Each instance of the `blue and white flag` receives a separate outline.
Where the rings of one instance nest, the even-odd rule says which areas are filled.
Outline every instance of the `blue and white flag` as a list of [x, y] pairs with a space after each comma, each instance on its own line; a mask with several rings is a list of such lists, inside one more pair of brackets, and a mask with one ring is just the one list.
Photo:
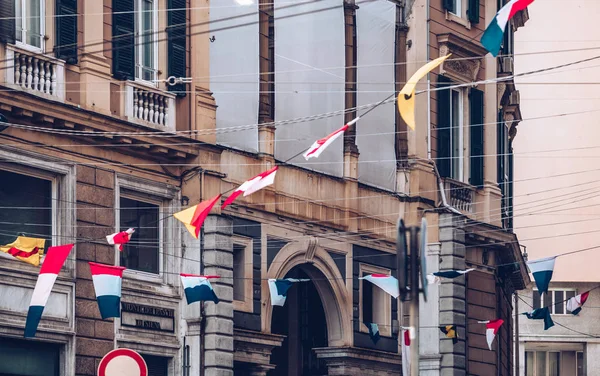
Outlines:
[[541, 294], [547, 292], [550, 281], [552, 277], [556, 256], [554, 256], [526, 262], [530, 271], [533, 275], [538, 290]]
[[287, 293], [292, 284], [296, 282], [305, 282], [310, 280], [308, 279], [301, 279], [288, 278], [284, 279], [269, 279], [268, 282], [270, 292], [271, 300], [271, 304], [274, 306], [283, 306], [287, 297]]
[[436, 272], [431, 274], [427, 275], [427, 279], [429, 284], [441, 284], [442, 278], [453, 279], [463, 275], [474, 270], [474, 267], [463, 271], [459, 270], [453, 270]]
[[369, 331], [369, 335], [374, 344], [377, 344], [380, 338], [380, 334], [378, 326], [378, 324], [374, 323], [365, 323]]

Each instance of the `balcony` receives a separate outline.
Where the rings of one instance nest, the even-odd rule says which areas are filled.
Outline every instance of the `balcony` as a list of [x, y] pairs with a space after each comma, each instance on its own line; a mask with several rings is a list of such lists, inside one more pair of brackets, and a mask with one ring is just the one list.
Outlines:
[[125, 82], [125, 115], [128, 121], [163, 131], [170, 130], [175, 130], [175, 95], [170, 93], [165, 92], [152, 87], [131, 81]]
[[471, 186], [471, 185], [453, 180], [445, 179], [444, 184], [445, 193], [448, 200], [448, 204], [460, 211], [464, 213], [473, 213], [474, 199], [475, 191], [475, 187]]
[[4, 83], [10, 88], [26, 92], [49, 99], [57, 101], [64, 102], [65, 98], [65, 76], [64, 61], [51, 57], [24, 50], [12, 45], [6, 45], [6, 60]]

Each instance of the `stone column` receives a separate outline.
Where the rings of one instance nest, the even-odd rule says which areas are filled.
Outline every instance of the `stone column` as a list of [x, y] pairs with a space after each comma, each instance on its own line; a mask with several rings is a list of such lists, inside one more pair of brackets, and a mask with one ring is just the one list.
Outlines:
[[233, 340], [233, 264], [232, 221], [224, 216], [210, 215], [204, 223], [204, 245], [203, 258], [205, 275], [220, 275], [220, 279], [212, 280], [211, 283], [220, 301], [219, 303], [205, 302], [204, 329], [204, 376], [233, 376], [233, 355], [234, 351]]
[[[441, 376], [461, 376], [466, 375], [466, 345], [465, 341], [466, 331], [466, 285], [464, 275], [456, 278], [443, 281], [439, 288], [439, 325], [456, 325], [459, 336], [458, 344], [454, 345], [452, 339], [448, 339], [440, 334]], [[441, 245], [440, 258], [441, 256], [440, 271], [449, 270], [464, 270], [466, 253], [465, 246], [465, 233], [462, 227], [464, 219], [454, 214], [441, 214], [439, 220], [439, 238]]]
[[[101, 358], [114, 348], [114, 319], [102, 320], [98, 307], [88, 261], [114, 265], [115, 261], [115, 251], [113, 246], [86, 242], [76, 244], [76, 256], [77, 276], [75, 288], [75, 316], [76, 326], [75, 330], [76, 340], [75, 362], [76, 374], [82, 376], [95, 376], [97, 371], [97, 365]], [[97, 239], [113, 232], [115, 227], [114, 206], [114, 172], [82, 166], [77, 166], [77, 237]]]

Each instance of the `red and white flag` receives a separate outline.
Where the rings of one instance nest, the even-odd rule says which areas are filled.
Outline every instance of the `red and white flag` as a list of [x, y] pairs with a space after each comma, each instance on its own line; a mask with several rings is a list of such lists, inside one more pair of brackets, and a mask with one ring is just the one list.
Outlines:
[[360, 117], [357, 117], [342, 127], [325, 137], [314, 142], [312, 145], [303, 155], [306, 160], [308, 160], [311, 158], [318, 158], [323, 151], [334, 141], [341, 136], [342, 136], [347, 129], [358, 121]]
[[128, 230], [106, 236], [106, 237], [108, 244], [113, 245], [120, 251], [123, 251], [123, 245], [129, 242], [133, 233], [134, 233], [136, 229], [130, 228]]
[[402, 334], [401, 349], [402, 355], [402, 368], [403, 376], [407, 376], [410, 375], [410, 336], [409, 332], [410, 332], [409, 328], [406, 329], [402, 328]]
[[264, 172], [245, 182], [237, 189], [232, 193], [222, 205], [222, 209], [223, 209], [230, 204], [239, 196], [243, 194], [244, 197], [249, 195], [274, 183], [275, 176], [279, 166], [276, 166]]
[[492, 350], [492, 344], [499, 329], [502, 325], [504, 321], [501, 319], [495, 319], [497, 320], [479, 321], [477, 322], [479, 323], [486, 324], [486, 337], [489, 349]]

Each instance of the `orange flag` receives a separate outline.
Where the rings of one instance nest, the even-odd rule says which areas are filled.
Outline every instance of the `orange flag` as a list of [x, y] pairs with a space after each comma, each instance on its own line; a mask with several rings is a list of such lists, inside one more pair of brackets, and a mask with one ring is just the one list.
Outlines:
[[221, 198], [221, 194], [220, 194], [209, 200], [201, 202], [201, 203], [179, 212], [175, 213], [173, 216], [184, 224], [190, 233], [197, 239], [199, 235], [200, 229], [204, 221], [217, 201]]

